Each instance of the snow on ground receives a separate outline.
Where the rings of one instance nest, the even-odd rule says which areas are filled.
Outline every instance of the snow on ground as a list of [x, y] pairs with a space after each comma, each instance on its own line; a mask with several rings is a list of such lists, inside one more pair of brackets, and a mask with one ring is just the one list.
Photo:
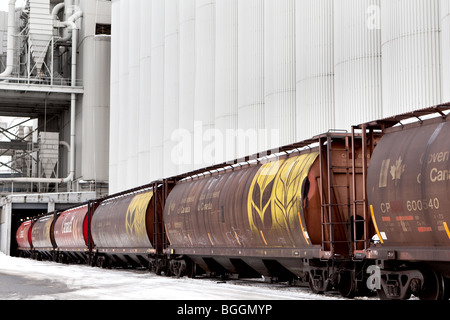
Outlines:
[[[143, 270], [111, 270], [95, 268], [84, 265], [66, 265], [49, 262], [45, 262], [28, 259], [10, 257], [0, 253], [0, 300], [164, 300], [168, 299], [173, 300], [333, 300], [342, 299], [337, 295], [314, 295], [306, 288], [298, 288], [275, 285], [256, 285], [228, 282], [224, 283], [207, 279], [198, 279], [162, 277]], [[33, 285], [32, 289], [23, 289], [28, 285]], [[16, 283], [19, 278], [21, 285]]]

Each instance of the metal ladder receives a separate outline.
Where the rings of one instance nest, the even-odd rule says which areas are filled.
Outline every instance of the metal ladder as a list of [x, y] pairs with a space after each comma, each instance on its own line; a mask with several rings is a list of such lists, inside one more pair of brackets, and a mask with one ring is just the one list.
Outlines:
[[[368, 208], [366, 182], [369, 159], [374, 150], [377, 138], [377, 134], [375, 133], [373, 128], [367, 128], [365, 124], [361, 126], [361, 134], [355, 134], [355, 127], [352, 127], [351, 139], [352, 153], [356, 155], [355, 145], [357, 144], [357, 140], [360, 140], [361, 150], [361, 158], [360, 165], [357, 165], [357, 157], [352, 158], [352, 175], [353, 193], [352, 197], [353, 205], [353, 213], [352, 211], [353, 221], [353, 257], [358, 260], [364, 258], [364, 252], [370, 246], [371, 224], [371, 216]], [[361, 189], [360, 196], [357, 195], [357, 188]], [[358, 174], [362, 175], [359, 183], [357, 177]], [[361, 237], [358, 237], [358, 232], [362, 233]]]
[[320, 181], [321, 185], [322, 199], [321, 211], [322, 221], [322, 251], [325, 258], [353, 256], [353, 249], [352, 232], [355, 227], [351, 224], [354, 222], [353, 213], [354, 204], [351, 189], [354, 167], [352, 159], [354, 154], [352, 146], [352, 137], [350, 134], [341, 132], [329, 132], [320, 137], [320, 147], [321, 169]]

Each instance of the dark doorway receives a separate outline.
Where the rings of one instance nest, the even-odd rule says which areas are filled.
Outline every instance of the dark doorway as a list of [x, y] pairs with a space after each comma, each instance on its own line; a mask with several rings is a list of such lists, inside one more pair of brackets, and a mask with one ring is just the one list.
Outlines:
[[13, 256], [18, 256], [17, 247], [16, 237], [16, 233], [19, 227], [23, 222], [41, 214], [45, 212], [46, 211], [41, 210], [31, 209], [18, 209], [14, 210], [13, 208], [12, 212], [11, 223], [11, 236], [10, 255]]

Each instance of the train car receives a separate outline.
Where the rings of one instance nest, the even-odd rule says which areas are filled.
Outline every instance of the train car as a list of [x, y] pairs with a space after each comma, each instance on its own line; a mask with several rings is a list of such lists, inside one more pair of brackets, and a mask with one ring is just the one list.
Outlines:
[[231, 274], [243, 277], [262, 275], [270, 279], [287, 280], [299, 279], [308, 284], [314, 292], [323, 292], [334, 286], [345, 296], [350, 296], [365, 284], [353, 257], [367, 246], [371, 226], [369, 217], [363, 206], [357, 205], [357, 199], [362, 199], [363, 179], [361, 166], [366, 163], [365, 156], [361, 152], [361, 138], [338, 132], [330, 132], [304, 142], [281, 148], [278, 154], [260, 158], [258, 154], [253, 161], [237, 162], [233, 165], [218, 166], [193, 174], [189, 174], [178, 182], [168, 196], [164, 210], [164, 225], [169, 243], [167, 250], [172, 256], [170, 263], [170, 272], [179, 276], [186, 274], [193, 276], [198, 266], [209, 274]]
[[95, 244], [94, 252], [97, 260], [97, 265], [101, 267], [120, 266], [124, 267], [131, 266], [141, 266], [153, 268], [154, 258], [158, 248], [156, 247], [163, 242], [158, 238], [162, 234], [157, 230], [161, 229], [160, 224], [162, 213], [162, 205], [158, 200], [158, 184], [154, 184], [132, 190], [122, 194], [114, 195], [101, 201], [93, 216], [91, 226], [92, 237]]
[[450, 219], [448, 191], [450, 187], [450, 103], [363, 124], [352, 128], [352, 133], [331, 131], [308, 140], [224, 164], [169, 178], [64, 211], [44, 215], [22, 223], [16, 234], [19, 251], [39, 259], [84, 262], [103, 267], [147, 267], [159, 274], [194, 277], [199, 272], [227, 277], [265, 277], [271, 280], [301, 282], [317, 293], [336, 288], [345, 298], [376, 289], [381, 299], [407, 299], [413, 294], [421, 299], [446, 300], [450, 295]]
[[27, 221], [23, 222], [19, 227], [16, 233], [16, 240], [18, 248], [19, 256], [22, 257], [30, 257], [32, 252], [31, 231], [33, 223], [32, 219]]
[[54, 234], [54, 228], [56, 212], [55, 212], [35, 218], [35, 221], [31, 229], [31, 238], [33, 249], [32, 258], [40, 260], [55, 260], [55, 250], [56, 246]]
[[91, 251], [93, 244], [92, 238], [90, 232], [90, 224], [93, 213], [97, 205], [93, 202], [90, 202], [79, 207], [73, 208], [59, 213], [54, 228], [54, 237], [58, 254], [57, 261], [64, 263], [91, 263], [92, 258]]
[[[381, 298], [392, 299], [407, 299], [413, 294], [422, 299], [448, 299], [450, 288], [450, 210], [450, 198], [448, 194], [450, 187], [450, 122], [445, 112], [450, 109], [450, 105], [443, 105], [367, 124], [366, 126], [383, 130], [383, 136], [377, 145], [372, 156], [368, 172], [367, 185], [368, 202], [374, 222], [379, 243], [367, 250], [367, 258], [375, 259], [378, 267], [372, 270], [373, 274], [368, 286], [373, 289], [377, 289]], [[394, 125], [413, 117], [420, 120], [409, 124]], [[436, 117], [426, 120], [421, 116]]]

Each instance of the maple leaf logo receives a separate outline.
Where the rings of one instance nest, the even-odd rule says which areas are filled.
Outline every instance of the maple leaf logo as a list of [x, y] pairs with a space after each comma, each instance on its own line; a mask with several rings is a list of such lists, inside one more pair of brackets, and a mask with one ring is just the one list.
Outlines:
[[391, 166], [391, 170], [390, 171], [392, 178], [392, 180], [400, 180], [403, 173], [404, 173], [405, 169], [405, 164], [403, 164], [403, 160], [401, 157], [396, 161], [395, 165]]

